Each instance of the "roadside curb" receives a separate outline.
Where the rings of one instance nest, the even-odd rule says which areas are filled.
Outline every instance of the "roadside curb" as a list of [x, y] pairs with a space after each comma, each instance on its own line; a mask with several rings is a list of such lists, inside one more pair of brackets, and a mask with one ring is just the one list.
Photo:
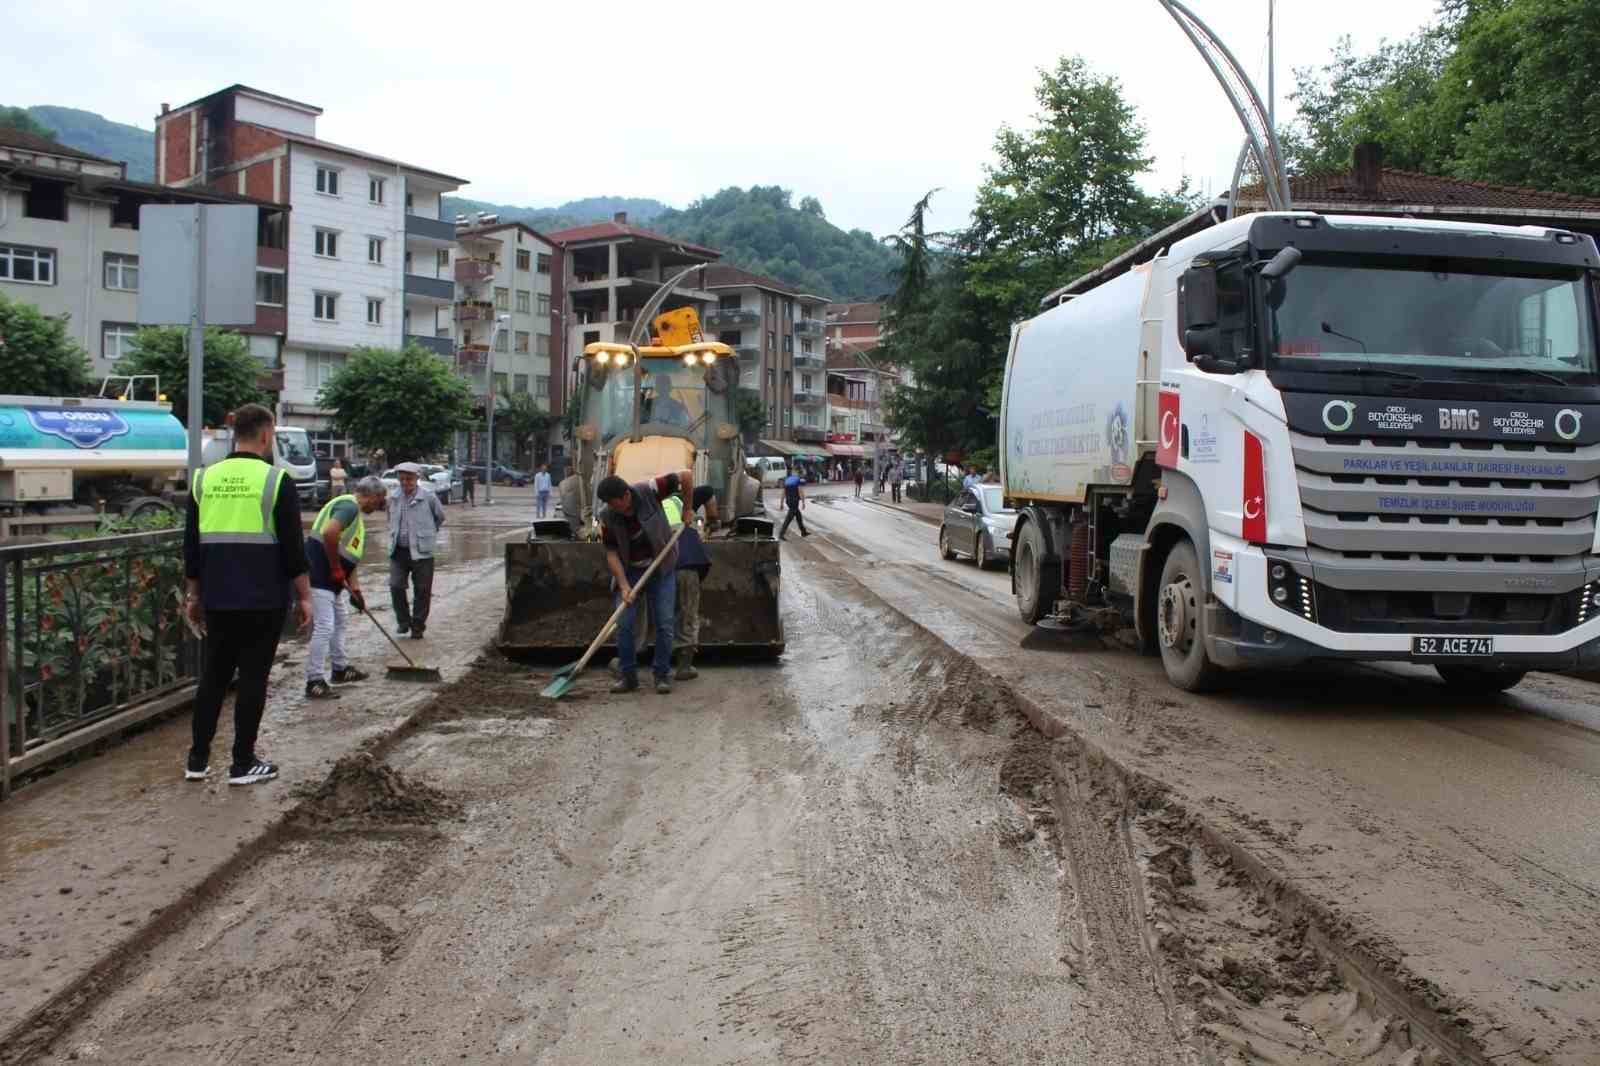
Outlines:
[[905, 507], [872, 499], [861, 497], [862, 501], [881, 509], [892, 512], [902, 514], [929, 525], [937, 526], [941, 523], [936, 517], [918, 512]]
[[1177, 796], [1167, 784], [1126, 764], [1064, 718], [1052, 713], [1016, 689], [1003, 678], [880, 595], [847, 568], [840, 568], [861, 594], [892, 612], [963, 665], [1007, 695], [1034, 730], [1049, 741], [1070, 742], [1117, 781], [1122, 796], [1157, 794], [1189, 826], [1202, 845], [1222, 853], [1246, 875], [1258, 894], [1286, 925], [1304, 928], [1307, 940], [1337, 968], [1346, 982], [1410, 1025], [1415, 1032], [1456, 1061], [1473, 1066], [1494, 1066], [1486, 1049], [1456, 1020], [1464, 1004], [1451, 1004], [1448, 994], [1409, 970], [1402, 961], [1373, 954], [1363, 947], [1368, 938], [1326, 904], [1303, 890], [1287, 876], [1275, 871], [1269, 862]]

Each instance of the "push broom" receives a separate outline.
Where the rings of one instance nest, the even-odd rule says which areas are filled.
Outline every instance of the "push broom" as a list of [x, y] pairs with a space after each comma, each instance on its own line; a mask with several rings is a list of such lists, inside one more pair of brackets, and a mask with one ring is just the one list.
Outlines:
[[[576, 661], [556, 670], [554, 680], [541, 691], [541, 695], [553, 699], [558, 699], [572, 688], [576, 680], [605, 639], [611, 634], [624, 610], [628, 605], [624, 602], [619, 602], [618, 606], [584, 654]], [[660, 563], [676, 544], [685, 526], [681, 524], [658, 555], [653, 560], [634, 587], [641, 588], [650, 580]]]
[[417, 665], [381, 623], [363, 606], [361, 610], [374, 624], [406, 662], [407, 666], [387, 665], [386, 676], [391, 680], [426, 682], [442, 682], [442, 675], [439, 669]]

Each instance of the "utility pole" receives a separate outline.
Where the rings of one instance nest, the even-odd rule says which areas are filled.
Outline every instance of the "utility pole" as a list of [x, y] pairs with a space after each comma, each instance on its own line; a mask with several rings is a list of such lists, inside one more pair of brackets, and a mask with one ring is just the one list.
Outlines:
[[198, 203], [193, 209], [195, 278], [189, 328], [187, 425], [188, 431], [188, 484], [192, 485], [202, 460], [204, 350], [206, 255], [205, 229], [206, 213]]
[[1275, 52], [1274, 19], [1275, 0], [1267, 0], [1268, 12], [1267, 42], [1268, 48], [1268, 126], [1275, 136], [1276, 129], [1275, 120], [1275, 106], [1276, 102], [1275, 85]]

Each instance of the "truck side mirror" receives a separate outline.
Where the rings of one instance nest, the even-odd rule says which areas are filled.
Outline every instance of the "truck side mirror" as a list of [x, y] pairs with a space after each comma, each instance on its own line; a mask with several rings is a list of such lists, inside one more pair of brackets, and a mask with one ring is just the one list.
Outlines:
[[[1185, 347], [1188, 352], [1187, 339], [1191, 332], [1204, 327], [1213, 327], [1218, 323], [1219, 307], [1216, 267], [1208, 260], [1197, 260], [1180, 276], [1177, 296], [1180, 333], [1185, 339]], [[1191, 351], [1190, 358], [1195, 358]]]

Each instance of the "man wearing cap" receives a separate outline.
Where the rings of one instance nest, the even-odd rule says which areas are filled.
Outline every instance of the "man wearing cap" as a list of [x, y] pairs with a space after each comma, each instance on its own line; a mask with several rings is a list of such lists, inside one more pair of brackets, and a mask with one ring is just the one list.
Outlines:
[[325, 505], [312, 524], [306, 545], [314, 612], [313, 628], [306, 661], [306, 698], [311, 699], [338, 699], [332, 684], [345, 684], [364, 680], [369, 676], [351, 664], [345, 651], [344, 638], [349, 604], [363, 611], [367, 609], [356, 571], [366, 548], [364, 516], [384, 506], [386, 491], [381, 479], [367, 475], [356, 482], [354, 494], [337, 496]]
[[191, 626], [205, 634], [203, 666], [193, 705], [192, 743], [185, 774], [187, 781], [205, 781], [210, 774], [209, 755], [227, 689], [238, 674], [229, 785], [250, 785], [278, 777], [278, 767], [257, 753], [255, 746], [264, 709], [268, 679], [292, 594], [301, 630], [311, 623], [312, 603], [297, 495], [284, 470], [272, 464], [275, 428], [273, 412], [257, 404], [246, 404], [233, 413], [234, 449], [225, 459], [197, 470], [191, 484], [185, 527], [186, 615]]
[[[390, 554], [389, 586], [398, 632], [416, 639], [423, 639], [429, 613], [434, 572], [434, 554], [438, 530], [445, 522], [445, 513], [432, 490], [420, 485], [420, 467], [405, 461], [394, 468], [401, 487], [390, 494], [387, 501]], [[411, 603], [407, 601], [407, 580], [411, 585]]]

